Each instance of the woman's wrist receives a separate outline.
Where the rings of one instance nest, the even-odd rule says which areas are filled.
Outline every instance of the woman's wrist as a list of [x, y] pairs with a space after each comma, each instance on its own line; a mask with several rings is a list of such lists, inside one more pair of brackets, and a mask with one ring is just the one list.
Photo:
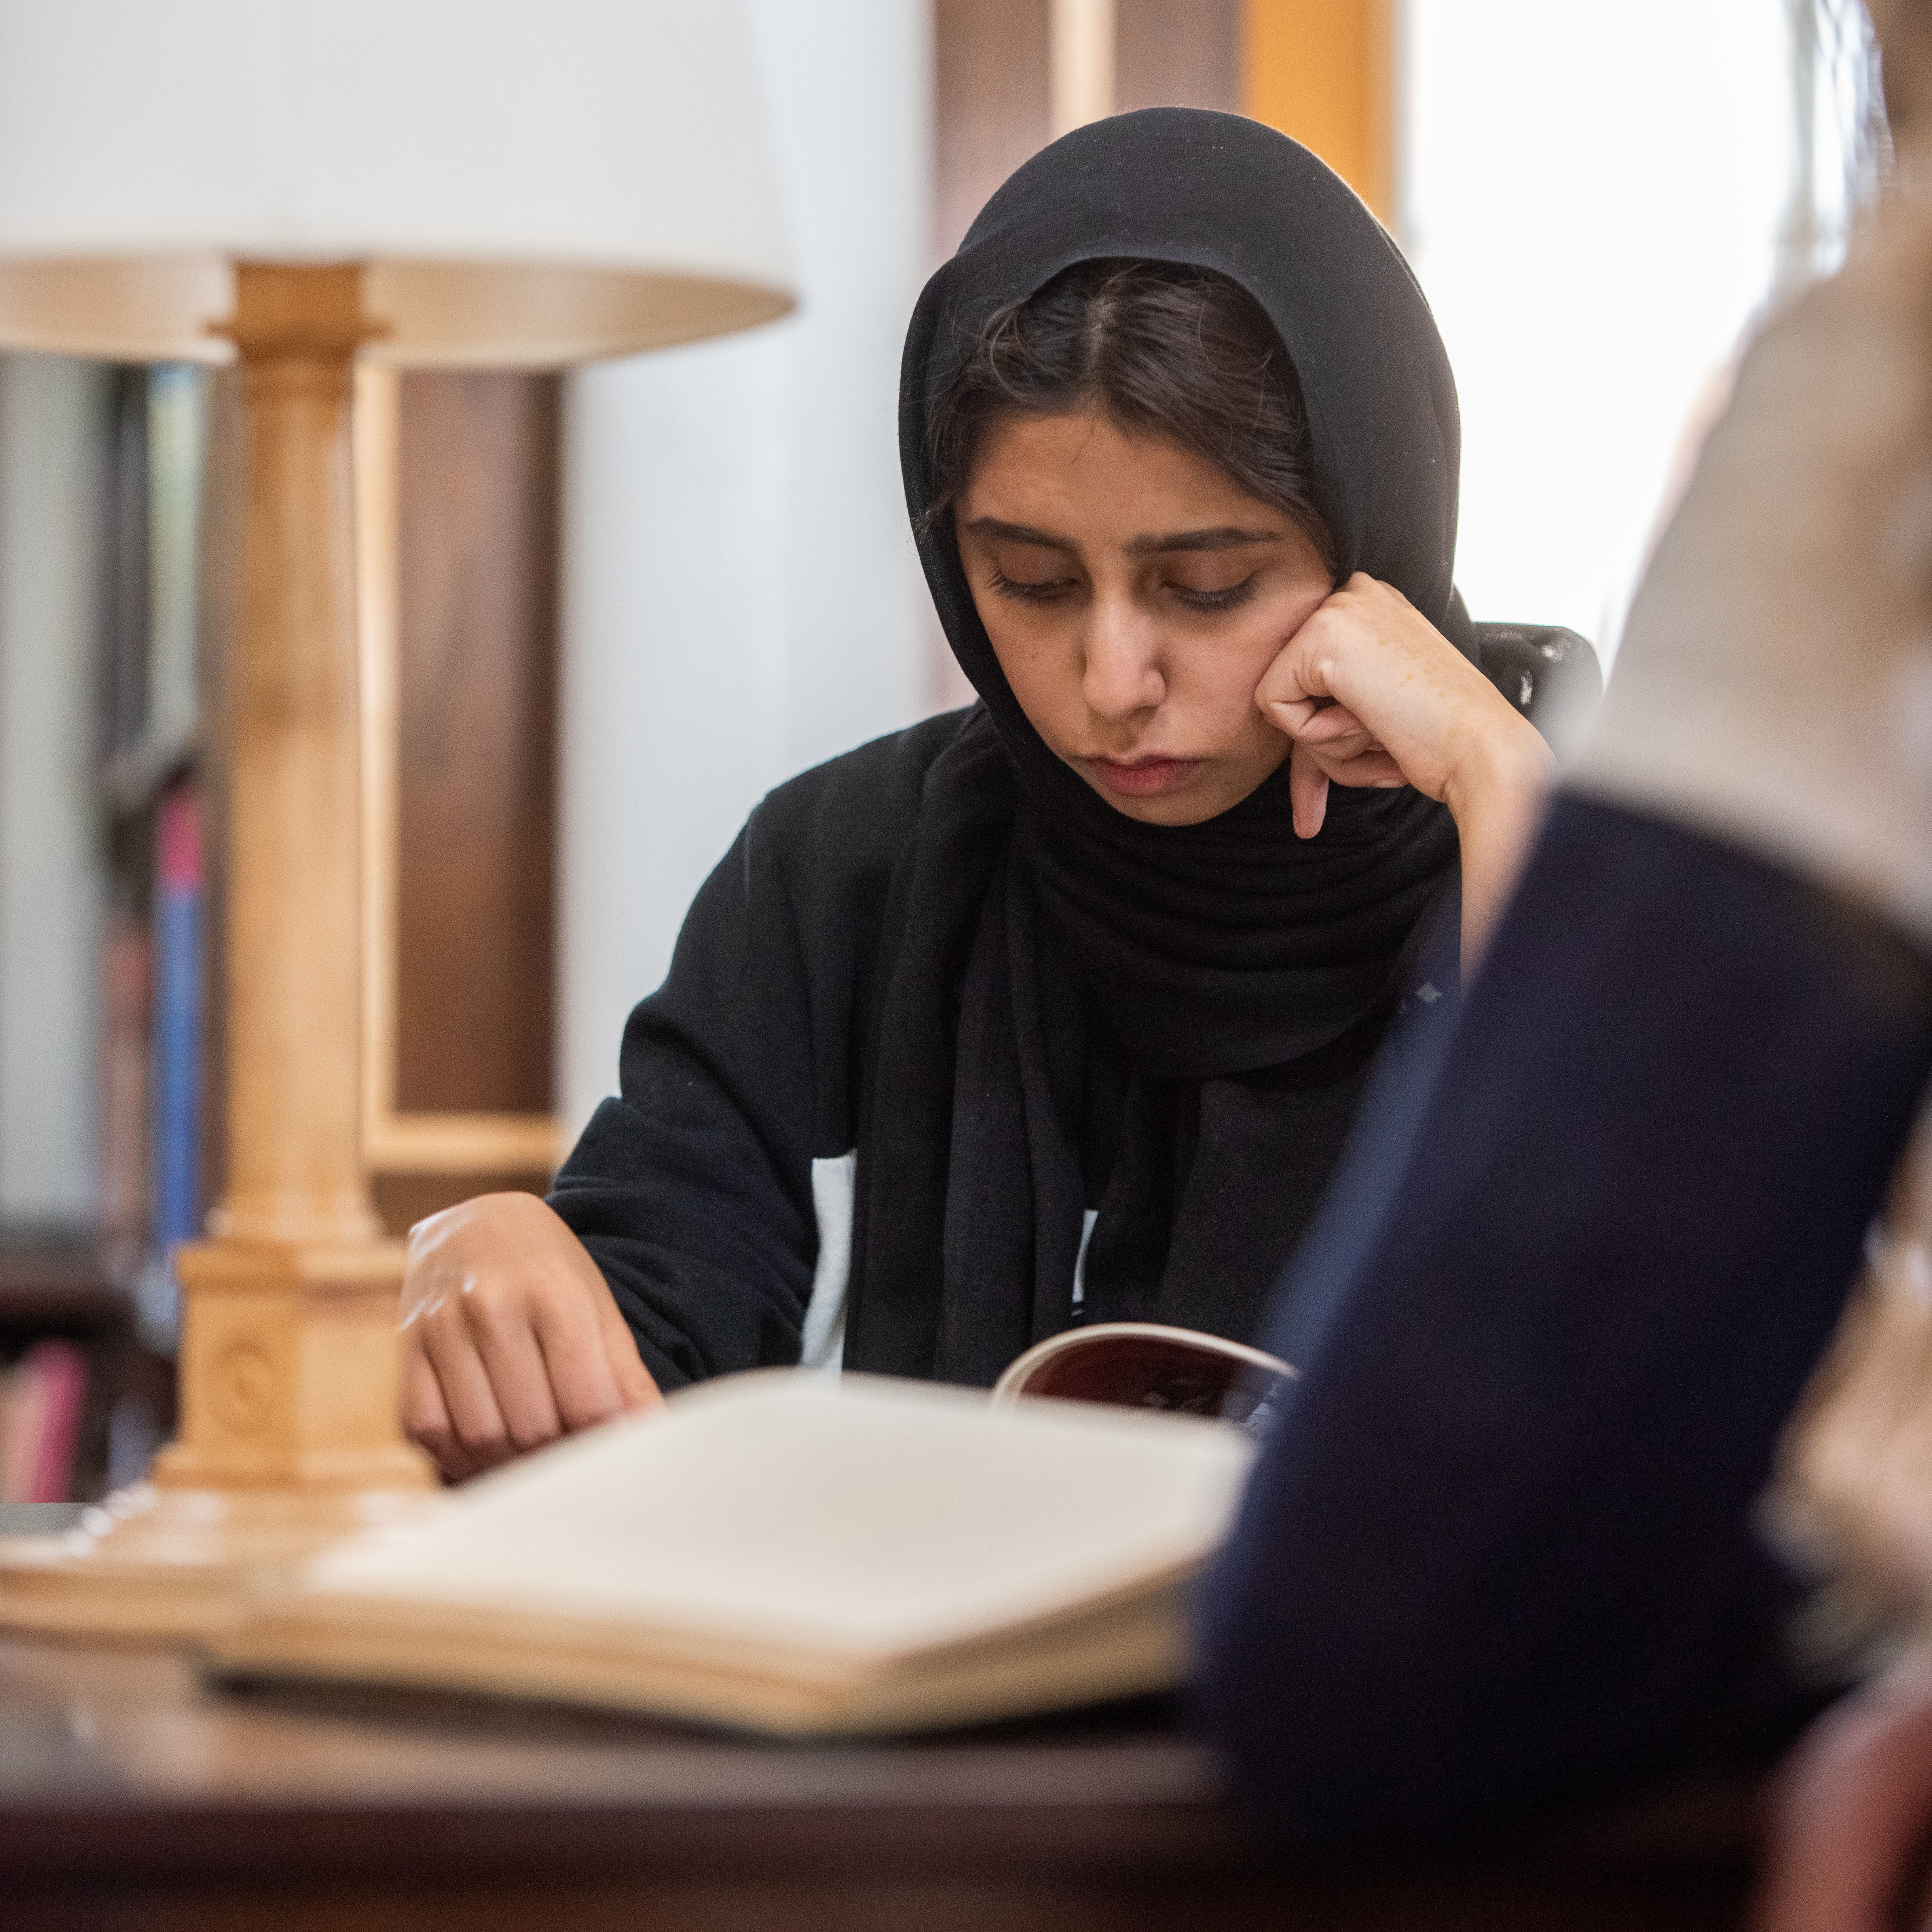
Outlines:
[[1459, 830], [1462, 876], [1462, 956], [1464, 973], [1473, 971], [1506, 904], [1540, 827], [1546, 800], [1558, 773], [1555, 755], [1532, 725], [1512, 711], [1508, 729], [1485, 732], [1460, 758], [1442, 795]]
[[1513, 822], [1526, 815], [1540, 818], [1542, 806], [1558, 775], [1557, 761], [1546, 741], [1528, 720], [1512, 710], [1506, 724], [1474, 736], [1460, 754], [1443, 788], [1442, 799], [1465, 837], [1490, 825]]

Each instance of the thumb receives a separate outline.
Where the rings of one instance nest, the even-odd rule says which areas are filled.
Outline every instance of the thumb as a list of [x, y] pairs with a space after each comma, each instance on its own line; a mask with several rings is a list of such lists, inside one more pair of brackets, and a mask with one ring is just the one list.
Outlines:
[[1290, 793], [1293, 827], [1298, 837], [1304, 839], [1313, 838], [1320, 831], [1324, 821], [1329, 780], [1310, 753], [1298, 741], [1291, 750]]

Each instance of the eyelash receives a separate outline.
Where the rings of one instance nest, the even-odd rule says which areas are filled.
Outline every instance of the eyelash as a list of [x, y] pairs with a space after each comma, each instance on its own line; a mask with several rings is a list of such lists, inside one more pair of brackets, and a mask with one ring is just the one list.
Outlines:
[[1010, 579], [995, 566], [990, 580], [991, 587], [996, 595], [1015, 601], [1038, 605], [1052, 603], [1062, 596], [1072, 582], [1070, 579], [1052, 580], [1044, 583], [1024, 583]]
[[1217, 614], [1230, 610], [1248, 602], [1256, 592], [1259, 575], [1257, 572], [1236, 584], [1217, 591], [1195, 591], [1176, 586], [1170, 587], [1183, 603], [1192, 609], [1210, 614]]
[[[1184, 605], [1194, 610], [1213, 614], [1233, 610], [1251, 599], [1258, 586], [1258, 572], [1236, 584], [1218, 591], [1197, 591], [1177, 586], [1167, 586]], [[990, 579], [990, 587], [997, 596], [1034, 605], [1050, 604], [1064, 596], [1071, 584], [1071, 579], [1052, 580], [1042, 583], [1026, 583], [1011, 580], [995, 566]]]

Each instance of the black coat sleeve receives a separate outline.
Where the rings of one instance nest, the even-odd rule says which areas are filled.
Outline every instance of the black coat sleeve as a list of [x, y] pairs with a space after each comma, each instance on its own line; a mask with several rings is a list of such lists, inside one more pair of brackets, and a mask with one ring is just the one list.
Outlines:
[[1387, 1078], [1285, 1289], [1269, 1346], [1298, 1362], [1304, 1377], [1262, 1458], [1205, 1602], [1202, 1706], [1250, 1804], [1280, 1843], [1298, 1847], [1464, 1840], [1727, 1751], [1768, 1746], [1790, 1712], [1776, 1641], [1792, 1587], [1754, 1534], [1752, 1518], [1782, 1425], [1832, 1331], [1932, 1058], [1932, 980], [1922, 956], [1888, 926], [1776, 866], [1650, 818], [1571, 798], [1562, 801], [1454, 1029]]
[[664, 986], [632, 1010], [622, 1042], [620, 1096], [602, 1102], [556, 1179], [550, 1202], [598, 1261], [654, 1378], [667, 1389], [725, 1372], [795, 1361], [817, 1256], [811, 1162], [849, 1150], [879, 928], [892, 868], [916, 821], [926, 770], [959, 724], [956, 716], [929, 721], [819, 767], [772, 793], [758, 808], [692, 904]]

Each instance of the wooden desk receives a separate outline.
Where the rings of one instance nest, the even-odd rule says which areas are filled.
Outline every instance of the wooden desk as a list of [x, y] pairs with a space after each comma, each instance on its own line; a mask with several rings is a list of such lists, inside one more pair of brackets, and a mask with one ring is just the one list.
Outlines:
[[10, 1932], [308, 1932], [349, 1927], [358, 1932], [980, 1932], [1308, 1928], [1310, 1932], [1603, 1932], [1736, 1926], [1749, 1874], [1750, 1793], [1733, 1788], [1680, 1792], [1499, 1862], [1454, 1870], [1298, 1872], [1273, 1867], [1240, 1837], [1202, 1750], [1146, 1712], [909, 1744], [799, 1747], [749, 1744], [636, 1721], [444, 1701], [225, 1695], [201, 1689], [180, 1658], [158, 1652], [0, 1642], [0, 1922]]

